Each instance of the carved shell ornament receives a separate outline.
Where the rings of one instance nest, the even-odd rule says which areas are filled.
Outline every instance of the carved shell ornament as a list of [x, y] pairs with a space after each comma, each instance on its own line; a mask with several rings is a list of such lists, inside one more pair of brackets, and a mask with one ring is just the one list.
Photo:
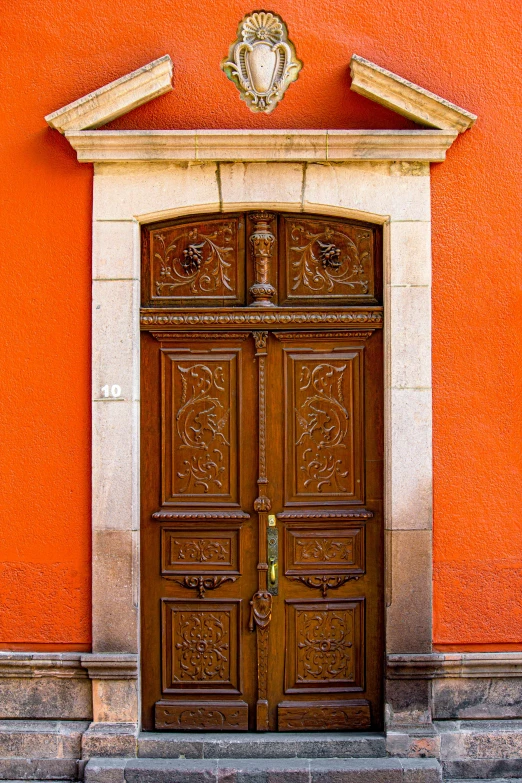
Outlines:
[[234, 82], [240, 91], [241, 97], [253, 112], [271, 113], [281, 99], [289, 85], [296, 80], [302, 64], [296, 57], [295, 48], [288, 38], [286, 26], [278, 16], [270, 12], [256, 11], [245, 17], [240, 24], [236, 41], [231, 46], [228, 57], [222, 63], [222, 68], [230, 80]]

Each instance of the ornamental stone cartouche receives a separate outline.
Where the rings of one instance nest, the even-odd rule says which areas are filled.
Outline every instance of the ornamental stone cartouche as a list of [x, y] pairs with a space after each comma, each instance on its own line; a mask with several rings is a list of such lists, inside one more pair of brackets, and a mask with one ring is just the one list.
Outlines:
[[296, 57], [295, 49], [288, 37], [286, 25], [278, 16], [270, 12], [256, 11], [244, 17], [239, 26], [236, 41], [231, 45], [228, 57], [220, 65], [226, 74], [238, 87], [241, 97], [252, 111], [268, 113], [274, 109], [291, 83], [296, 80], [302, 64]]

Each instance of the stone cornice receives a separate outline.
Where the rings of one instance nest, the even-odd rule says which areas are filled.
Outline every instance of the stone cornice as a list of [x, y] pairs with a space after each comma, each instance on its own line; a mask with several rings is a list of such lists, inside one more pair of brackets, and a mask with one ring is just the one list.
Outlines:
[[145, 131], [69, 131], [65, 134], [81, 162], [143, 162], [164, 161], [187, 162], [222, 161], [299, 161], [322, 162], [373, 161], [421, 161], [432, 162], [443, 161], [449, 148], [458, 134], [455, 130], [197, 130]]
[[60, 679], [85, 679], [88, 675], [81, 663], [81, 653], [30, 653], [0, 652], [0, 679], [22, 678], [27, 679], [53, 678]]
[[448, 678], [481, 678], [522, 677], [522, 652], [487, 652], [483, 653], [443, 653], [421, 654], [392, 654], [387, 656], [387, 678], [392, 679], [425, 679]]
[[421, 87], [359, 56], [354, 54], [350, 62], [352, 80], [351, 89], [356, 92], [418, 123], [435, 128], [451, 130], [461, 133], [468, 129], [478, 119], [475, 115]]
[[45, 119], [50, 126], [63, 134], [67, 131], [99, 127], [172, 89], [172, 62], [169, 55], [165, 55], [118, 79], [92, 92], [56, 111], [46, 116]]
[[90, 679], [109, 679], [113, 680], [128, 679], [136, 679], [138, 674], [138, 660], [137, 655], [131, 654], [90, 653], [81, 656], [81, 663], [87, 670]]

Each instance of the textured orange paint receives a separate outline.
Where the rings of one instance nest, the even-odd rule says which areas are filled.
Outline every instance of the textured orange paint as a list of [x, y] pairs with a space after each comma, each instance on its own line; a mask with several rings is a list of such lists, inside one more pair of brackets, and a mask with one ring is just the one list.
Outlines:
[[1, 432], [0, 643], [82, 645], [90, 641], [90, 407], [90, 255], [91, 167], [78, 164], [66, 140], [45, 126], [44, 115], [156, 57], [170, 52], [175, 66], [174, 91], [112, 124], [120, 128], [365, 128], [406, 128], [413, 124], [349, 91], [349, 59], [354, 51], [478, 113], [478, 124], [456, 142], [444, 164], [433, 166], [435, 555], [435, 641], [441, 644], [522, 644], [522, 529], [518, 507], [522, 489], [521, 329], [522, 325], [520, 243], [521, 167], [521, 51], [519, 1], [366, 0], [350, 3], [333, 0], [281, 0], [271, 9], [283, 16], [305, 68], [271, 116], [251, 114], [219, 67], [243, 15], [254, 7], [237, 0], [155, 3], [150, 0], [17, 0], [2, 17], [2, 112], [0, 117], [3, 242], [1, 344], [3, 348], [0, 424]]

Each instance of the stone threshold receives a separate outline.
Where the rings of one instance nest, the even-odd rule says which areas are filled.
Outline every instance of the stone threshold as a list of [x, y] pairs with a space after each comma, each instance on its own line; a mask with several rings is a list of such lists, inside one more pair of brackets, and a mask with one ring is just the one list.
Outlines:
[[434, 759], [397, 759], [389, 758], [367, 759], [146, 759], [92, 758], [85, 768], [84, 777], [85, 783], [173, 783], [381, 783], [440, 783], [442, 779], [440, 764]]
[[385, 738], [384, 733], [357, 733], [349, 734], [341, 732], [287, 732], [264, 734], [250, 732], [241, 733], [223, 732], [202, 733], [196, 732], [140, 732], [137, 739], [138, 757], [147, 758], [198, 758], [202, 759], [233, 758], [251, 759], [262, 758], [375, 758], [387, 756]]

